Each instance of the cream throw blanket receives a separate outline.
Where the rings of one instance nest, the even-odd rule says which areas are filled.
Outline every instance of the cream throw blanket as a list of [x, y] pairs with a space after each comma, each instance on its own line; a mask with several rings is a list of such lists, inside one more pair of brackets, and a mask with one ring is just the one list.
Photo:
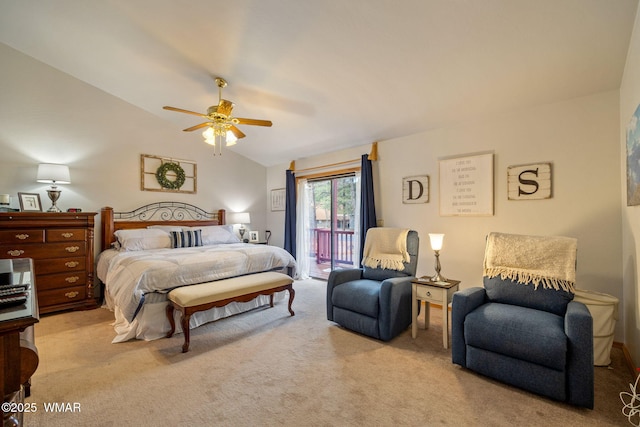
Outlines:
[[404, 229], [384, 227], [374, 227], [367, 231], [363, 253], [362, 265], [373, 268], [378, 268], [396, 270], [400, 271], [404, 269], [404, 262], [410, 262], [410, 257], [406, 245], [409, 229]]
[[541, 283], [546, 288], [560, 289], [574, 293], [577, 244], [577, 239], [566, 237], [549, 237], [520, 235], [497, 233], [490, 233], [487, 239], [484, 262], [483, 275], [490, 278], [500, 275], [501, 279], [510, 279], [519, 283], [526, 284], [533, 283], [536, 289]]

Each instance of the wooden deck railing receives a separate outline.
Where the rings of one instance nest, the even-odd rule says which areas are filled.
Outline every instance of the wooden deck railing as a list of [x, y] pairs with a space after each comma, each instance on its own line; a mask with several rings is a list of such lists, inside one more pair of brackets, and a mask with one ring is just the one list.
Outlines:
[[[346, 264], [350, 265], [353, 264], [354, 238], [354, 234], [353, 230], [335, 230], [333, 233], [333, 246], [334, 254], [333, 258], [335, 263]], [[310, 230], [312, 234], [311, 238], [312, 246], [312, 256], [315, 256], [317, 264], [331, 261], [331, 236], [332, 234], [330, 229], [319, 228], [315, 228]]]

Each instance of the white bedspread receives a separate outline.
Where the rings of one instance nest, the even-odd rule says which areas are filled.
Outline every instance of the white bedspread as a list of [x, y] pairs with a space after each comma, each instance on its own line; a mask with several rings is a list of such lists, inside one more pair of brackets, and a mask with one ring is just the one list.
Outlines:
[[126, 252], [106, 251], [101, 254], [98, 261], [97, 274], [104, 284], [110, 300], [128, 321], [132, 322], [143, 305], [148, 294], [165, 294], [175, 287], [217, 280], [236, 276], [289, 267], [293, 268], [295, 275], [296, 261], [286, 250], [273, 246], [238, 243], [228, 244], [176, 249], [160, 249]]

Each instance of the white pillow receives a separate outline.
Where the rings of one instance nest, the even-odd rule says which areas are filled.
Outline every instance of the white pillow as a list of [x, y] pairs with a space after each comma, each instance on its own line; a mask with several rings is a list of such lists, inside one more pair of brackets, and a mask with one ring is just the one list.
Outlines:
[[184, 227], [183, 230], [194, 230], [198, 229], [202, 230], [202, 244], [206, 245], [236, 243], [242, 242], [234, 233], [232, 225], [220, 225], [218, 226], [188, 227]]
[[114, 233], [120, 245], [120, 250], [125, 251], [134, 251], [150, 249], [171, 248], [171, 239], [168, 232], [160, 229], [133, 229], [129, 230], [119, 230]]
[[182, 231], [184, 227], [169, 225], [171, 226], [156, 225], [152, 225], [147, 227], [147, 229], [157, 229], [165, 231], [169, 233], [173, 231]]

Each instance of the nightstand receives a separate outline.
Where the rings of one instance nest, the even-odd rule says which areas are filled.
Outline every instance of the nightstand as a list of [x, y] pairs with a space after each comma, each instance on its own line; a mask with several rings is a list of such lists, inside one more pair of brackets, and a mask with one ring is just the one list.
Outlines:
[[442, 306], [443, 320], [442, 324], [443, 334], [443, 344], [444, 348], [448, 348], [449, 322], [448, 305], [451, 301], [453, 295], [458, 289], [460, 281], [454, 280], [448, 280], [445, 282], [433, 282], [427, 277], [423, 277], [412, 280], [412, 338], [416, 338], [418, 327], [417, 323], [418, 311], [418, 305], [420, 301], [425, 301], [425, 329], [428, 329], [430, 321], [430, 303], [440, 304]]

